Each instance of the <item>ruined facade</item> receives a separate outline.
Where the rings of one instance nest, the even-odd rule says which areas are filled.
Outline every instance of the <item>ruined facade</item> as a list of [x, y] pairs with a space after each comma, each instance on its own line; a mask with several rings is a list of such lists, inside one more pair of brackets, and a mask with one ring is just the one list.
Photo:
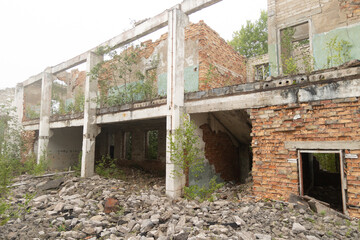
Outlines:
[[[269, 57], [270, 75], [279, 77], [271, 82], [264, 82], [266, 87], [284, 87], [280, 98], [293, 98], [286, 104], [266, 104], [262, 107], [251, 110], [252, 133], [254, 193], [259, 196], [280, 199], [288, 199], [291, 193], [310, 196], [329, 203], [331, 207], [359, 218], [359, 189], [358, 130], [358, 90], [356, 84], [359, 64], [355, 61], [350, 64], [344, 64], [351, 60], [360, 58], [360, 47], [358, 39], [360, 35], [359, 1], [280, 1], [268, 1]], [[289, 66], [298, 68], [293, 72], [289, 72]], [[311, 63], [310, 69], [306, 69], [306, 63]], [[291, 77], [280, 77], [284, 75], [298, 75]], [[347, 93], [342, 95], [342, 87]], [[343, 67], [335, 69], [339, 64]]]
[[[96, 51], [98, 47], [58, 65], [54, 66], [18, 85], [16, 90], [18, 114], [26, 130], [36, 132], [37, 140], [34, 149], [40, 157], [44, 153], [51, 159], [52, 168], [66, 168], [76, 163], [81, 157], [83, 178], [94, 174], [95, 162], [105, 156], [116, 158], [119, 165], [131, 165], [165, 175], [167, 195], [174, 197], [179, 196], [185, 183], [184, 178], [174, 178], [170, 175], [175, 166], [170, 160], [168, 138], [170, 133], [180, 126], [183, 113], [189, 114], [196, 125], [201, 147], [205, 152], [205, 170], [200, 179], [189, 178], [190, 184], [205, 184], [215, 175], [224, 181], [245, 182], [251, 174], [253, 178], [253, 191], [256, 196], [267, 198], [287, 200], [291, 194], [306, 195], [328, 202], [332, 207], [352, 216], [360, 217], [359, 203], [360, 165], [359, 159], [360, 149], [359, 128], [360, 67], [357, 61], [334, 68], [342, 62], [359, 58], [359, 44], [353, 36], [359, 33], [359, 14], [357, 1], [292, 1], [268, 0], [269, 28], [269, 55], [247, 60], [247, 68], [244, 58], [232, 50], [230, 46], [204, 23], [189, 24], [188, 15], [219, 0], [195, 1], [185, 0], [180, 4], [115, 37], [99, 46], [121, 47], [161, 27], [168, 26], [168, 32], [155, 42], [147, 41], [139, 45], [136, 63], [130, 73], [142, 77], [113, 80], [99, 76], [93, 78], [89, 73], [103, 61], [103, 56]], [[324, 48], [330, 40], [337, 45], [334, 35], [347, 44], [347, 51], [338, 59]], [[154, 76], [151, 95], [130, 92], [117, 98], [129, 86], [142, 86], [150, 80], [149, 76]], [[86, 62], [86, 71], [71, 69]], [[100, 95], [104, 98], [106, 104], [98, 100]], [[296, 67], [296, 71], [289, 69], [290, 64]], [[102, 86], [106, 86], [106, 91], [101, 91]], [[130, 96], [131, 101], [122, 101]]]
[[[330, 0], [318, 1], [310, 0], [302, 1], [268, 0], [268, 23], [269, 35], [268, 39], [269, 49], [269, 59], [271, 75], [276, 76], [280, 75], [284, 73], [285, 56], [289, 50], [284, 41], [284, 33], [291, 28], [294, 30], [292, 42], [296, 45], [297, 51], [305, 51], [305, 56], [310, 55], [305, 62], [311, 61], [315, 70], [324, 69], [335, 66], [334, 60], [339, 60], [339, 62], [345, 62], [351, 59], [357, 59], [360, 55], [360, 44], [358, 40], [360, 29], [359, 21], [360, 17], [359, 10], [359, 2], [356, 0]], [[344, 57], [345, 46], [342, 44], [336, 45], [342, 41], [346, 41], [351, 46], [351, 50]], [[296, 60], [304, 63], [304, 53]], [[342, 55], [342, 59], [333, 59], [336, 54]], [[303, 65], [303, 69], [299, 69], [300, 72], [307, 72]], [[340, 51], [334, 50], [340, 45]]]

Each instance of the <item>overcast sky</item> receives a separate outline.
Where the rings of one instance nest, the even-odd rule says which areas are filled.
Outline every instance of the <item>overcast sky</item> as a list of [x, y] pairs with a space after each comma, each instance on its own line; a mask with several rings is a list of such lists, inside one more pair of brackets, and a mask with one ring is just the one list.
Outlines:
[[[119, 34], [131, 26], [131, 21], [152, 17], [181, 2], [181, 0], [49, 0], [0, 0], [0, 68], [1, 72], [0, 83], [0, 89], [11, 87], [43, 71], [46, 67], [56, 65], [86, 51]], [[226, 40], [231, 40], [233, 32], [240, 29], [247, 20], [254, 20], [258, 18], [261, 10], [266, 10], [267, 0], [253, 0], [249, 1], [239, 0], [225, 0], [190, 16], [190, 21], [196, 23], [200, 20], [203, 20]]]

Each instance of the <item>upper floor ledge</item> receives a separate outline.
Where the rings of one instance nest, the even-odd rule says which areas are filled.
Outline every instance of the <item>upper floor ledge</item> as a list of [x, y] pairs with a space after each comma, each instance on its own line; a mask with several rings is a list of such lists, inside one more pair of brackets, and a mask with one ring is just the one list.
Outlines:
[[303, 86], [311, 84], [320, 84], [335, 81], [352, 80], [350, 79], [360, 78], [360, 60], [353, 60], [338, 67], [323, 70], [315, 71], [310, 74], [302, 74], [291, 76], [269, 77], [266, 80], [224, 87], [211, 89], [207, 91], [202, 91], [187, 93], [185, 95], [185, 101], [195, 101], [201, 99], [214, 98], [224, 96], [236, 95], [240, 94], [257, 92], [266, 91], [270, 91], [282, 88], [292, 86]]
[[[342, 81], [344, 82], [356, 79], [360, 79], [360, 61], [353, 61], [340, 67], [314, 72], [308, 75], [300, 75], [274, 78], [270, 78], [265, 81], [256, 82], [211, 89], [206, 91], [202, 91], [185, 93], [185, 105], [194, 108], [203, 106], [199, 103], [204, 101], [202, 104], [207, 104], [207, 100], [221, 98], [225, 101], [225, 98], [233, 96], [244, 96], [240, 99], [244, 101], [252, 101], [258, 97], [264, 96], [252, 95], [247, 99], [246, 95], [254, 93], [266, 93], [269, 97], [268, 104], [271, 104], [271, 95], [277, 95], [279, 90], [291, 88], [301, 88], [310, 85], [322, 85]], [[144, 119], [150, 117], [161, 117], [166, 116], [166, 98], [162, 97], [148, 101], [141, 101], [117, 106], [98, 108], [96, 112], [97, 118], [97, 124], [138, 119]], [[55, 115], [50, 117], [50, 124], [54, 127], [80, 126], [83, 125], [83, 113], [76, 113], [64, 115]], [[22, 122], [24, 126], [29, 126], [26, 128], [35, 128], [39, 123], [39, 119], [35, 119]], [[340, 93], [336, 96], [336, 92], [332, 92], [328, 97], [335, 98], [345, 95]], [[360, 96], [360, 89], [351, 89], [353, 91], [352, 95]], [[302, 101], [310, 101], [310, 98], [306, 98]], [[200, 102], [192, 106], [191, 103], [193, 102]], [[253, 107], [257, 107], [256, 103]], [[194, 109], [191, 111], [199, 111]], [[357, 84], [353, 85], [356, 88]]]

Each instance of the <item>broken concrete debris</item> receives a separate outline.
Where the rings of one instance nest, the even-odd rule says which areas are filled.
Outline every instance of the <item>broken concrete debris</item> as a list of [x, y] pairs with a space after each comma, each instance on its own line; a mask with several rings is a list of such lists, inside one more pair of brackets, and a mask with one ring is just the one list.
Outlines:
[[[228, 184], [217, 192], [217, 196], [223, 196], [223, 199], [217, 199], [213, 202], [206, 202], [189, 201], [185, 199], [171, 199], [165, 196], [164, 179], [151, 175], [135, 169], [133, 176], [129, 170], [128, 180], [107, 179], [96, 176], [84, 179], [69, 175], [64, 177], [64, 183], [58, 187], [38, 192], [36, 196], [30, 203], [31, 208], [29, 213], [16, 219], [10, 221], [5, 225], [0, 227], [1, 239], [104, 239], [131, 239], [135, 240], [146, 239], [189, 239], [193, 240], [204, 239], [310, 239], [358, 239], [360, 235], [357, 221], [345, 219], [337, 216], [313, 212], [310, 208], [298, 207], [298, 203], [268, 202], [251, 200], [246, 194], [242, 195], [242, 199], [238, 199], [236, 194], [242, 187], [235, 185]], [[48, 182], [54, 181], [51, 177], [34, 179], [26, 185], [18, 185], [12, 189], [14, 195], [22, 195], [28, 192], [33, 193], [37, 191], [36, 186], [44, 180]], [[114, 211], [105, 212], [104, 207], [110, 206]], [[12, 199], [11, 201], [23, 201], [20, 199]], [[23, 181], [20, 176], [17, 181]]]

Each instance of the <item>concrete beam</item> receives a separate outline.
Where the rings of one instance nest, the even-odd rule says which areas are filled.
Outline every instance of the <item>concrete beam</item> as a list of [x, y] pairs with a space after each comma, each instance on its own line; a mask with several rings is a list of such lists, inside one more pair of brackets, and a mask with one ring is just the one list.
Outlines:
[[290, 95], [285, 97], [281, 95], [282, 90], [274, 90], [272, 91], [260, 92], [230, 96], [219, 97], [208, 99], [204, 99], [195, 101], [185, 102], [185, 111], [190, 114], [197, 113], [201, 113], [221, 111], [225, 111], [237, 109], [244, 109], [276, 105], [288, 104], [296, 102], [296, 98]]
[[49, 71], [51, 70], [49, 69], [43, 73], [41, 91], [41, 98], [40, 115], [38, 145], [37, 164], [39, 164], [42, 157], [46, 158], [47, 154], [47, 150], [50, 137], [50, 126], [49, 122], [51, 111], [51, 95], [53, 76]]
[[175, 198], [181, 196], [183, 188], [185, 184], [185, 177], [174, 177], [173, 172], [178, 166], [172, 163], [170, 149], [170, 138], [173, 131], [181, 125], [181, 117], [183, 113], [184, 101], [184, 74], [185, 52], [185, 27], [189, 24], [189, 19], [187, 15], [179, 9], [175, 8], [169, 11], [168, 40], [168, 50], [167, 57], [168, 61], [167, 76], [167, 109], [169, 109], [166, 120], [167, 135], [166, 148], [166, 194], [171, 197]]
[[76, 127], [83, 126], [84, 122], [84, 120], [82, 119], [74, 119], [70, 120], [62, 121], [50, 122], [50, 128], [53, 129], [59, 128], [72, 127]]
[[27, 81], [22, 82], [23, 87], [24, 87], [38, 81], [42, 80], [43, 74], [44, 73], [40, 73], [38, 74], [33, 76], [26, 80]]
[[223, 0], [184, 0], [181, 4], [181, 10], [188, 15], [192, 14], [203, 9], [219, 2]]
[[185, 109], [187, 113], [198, 113], [209, 112], [224, 111], [238, 109], [246, 109], [289, 104], [334, 99], [338, 99], [354, 97], [360, 97], [360, 79], [354, 79], [352, 80], [348, 80], [324, 83], [319, 83], [307, 86], [292, 85], [286, 88], [271, 90], [248, 93], [232, 96], [226, 96], [207, 99], [189, 101], [185, 103]]
[[286, 149], [290, 149], [297, 150], [295, 149], [318, 150], [340, 150], [344, 149], [355, 150], [359, 150], [360, 148], [360, 141], [289, 141], [285, 142], [285, 147]]
[[23, 127], [25, 131], [34, 131], [39, 130], [39, 124], [34, 124], [32, 125], [27, 125]]
[[161, 105], [163, 106], [152, 107], [154, 108], [149, 108], [134, 110], [124, 111], [120, 112], [101, 115], [98, 115], [96, 119], [96, 123], [99, 124], [104, 124], [108, 123], [121, 122], [135, 120], [149, 119], [154, 118], [164, 117], [168, 114], [168, 109], [166, 105]]

